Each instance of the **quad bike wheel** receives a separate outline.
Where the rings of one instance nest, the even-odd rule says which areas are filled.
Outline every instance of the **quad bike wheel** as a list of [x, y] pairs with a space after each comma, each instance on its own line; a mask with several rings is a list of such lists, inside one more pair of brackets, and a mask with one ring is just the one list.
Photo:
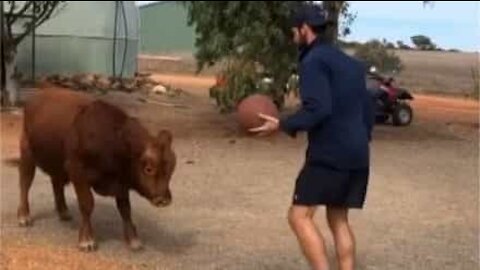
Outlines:
[[392, 120], [394, 125], [397, 126], [405, 126], [410, 125], [413, 119], [413, 113], [412, 109], [408, 104], [404, 103], [399, 103], [395, 108], [392, 115]]

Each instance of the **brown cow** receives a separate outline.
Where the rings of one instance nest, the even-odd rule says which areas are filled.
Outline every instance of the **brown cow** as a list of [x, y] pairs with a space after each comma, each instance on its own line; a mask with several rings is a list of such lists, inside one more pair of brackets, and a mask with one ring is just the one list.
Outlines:
[[20, 205], [18, 211], [19, 224], [23, 226], [31, 224], [29, 209], [28, 193], [34, 177], [35, 167], [39, 167], [51, 177], [56, 208], [61, 220], [69, 220], [70, 216], [65, 202], [64, 187], [67, 183], [72, 182], [76, 193], [83, 222], [79, 231], [79, 249], [86, 251], [91, 251], [96, 249], [90, 218], [94, 205], [92, 190], [101, 195], [115, 197], [117, 206], [123, 220], [125, 239], [130, 247], [135, 250], [141, 248], [141, 244], [137, 236], [136, 229], [131, 219], [131, 210], [129, 196], [129, 190], [133, 189], [157, 207], [170, 205], [172, 199], [169, 184], [176, 162], [176, 158], [171, 146], [172, 138], [170, 131], [160, 131], [157, 136], [152, 136], [136, 119], [129, 117], [117, 107], [83, 94], [64, 90], [44, 90], [26, 103], [25, 110], [24, 130], [21, 141], [20, 180]]

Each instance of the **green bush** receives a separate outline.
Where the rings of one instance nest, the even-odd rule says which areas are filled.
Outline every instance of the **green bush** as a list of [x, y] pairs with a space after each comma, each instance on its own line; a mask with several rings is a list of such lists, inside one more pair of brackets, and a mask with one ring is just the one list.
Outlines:
[[399, 57], [395, 54], [394, 50], [388, 49], [388, 44], [385, 43], [378, 40], [372, 40], [358, 47], [355, 51], [354, 56], [358, 59], [362, 61], [368, 66], [374, 66], [381, 72], [399, 72], [404, 69], [401, 61]]
[[221, 112], [229, 112], [236, 107], [237, 103], [250, 94], [257, 92], [256, 86], [256, 82], [259, 78], [254, 66], [249, 62], [233, 61], [229, 61], [226, 68], [217, 77], [217, 82], [210, 90], [210, 97], [215, 100]]
[[297, 87], [294, 76], [292, 76], [282, 88], [277, 82], [273, 81], [272, 76], [264, 72], [260, 65], [244, 60], [237, 59], [228, 61], [225, 69], [217, 77], [217, 82], [210, 90], [210, 97], [215, 100], [221, 112], [231, 112], [241, 100], [250, 95], [258, 93], [270, 96], [279, 109], [283, 107], [285, 95]]

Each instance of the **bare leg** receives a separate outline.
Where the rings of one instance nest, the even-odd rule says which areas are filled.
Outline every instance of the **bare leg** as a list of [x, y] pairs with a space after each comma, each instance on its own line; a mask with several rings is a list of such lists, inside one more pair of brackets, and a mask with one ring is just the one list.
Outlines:
[[21, 154], [21, 158], [19, 168], [19, 173], [20, 177], [19, 181], [20, 193], [20, 202], [17, 213], [18, 221], [20, 226], [28, 226], [32, 224], [30, 213], [28, 197], [30, 188], [34, 178], [35, 172], [35, 165], [34, 161], [29, 145], [28, 141], [24, 135], [22, 135], [20, 148]]
[[138, 250], [142, 248], [142, 245], [137, 235], [136, 228], [131, 219], [131, 207], [129, 198], [127, 193], [126, 197], [117, 197], [116, 200], [117, 207], [121, 215], [123, 222], [124, 230], [124, 234], [125, 240], [129, 246], [133, 250]]
[[329, 269], [328, 259], [326, 254], [326, 250], [323, 238], [321, 234], [315, 225], [313, 219], [315, 211], [315, 207], [297, 206], [292, 206], [289, 211], [288, 217], [289, 223], [298, 240], [304, 254], [314, 270], [324, 270]]
[[94, 200], [93, 195], [89, 187], [86, 183], [82, 183], [74, 182], [74, 185], [79, 205], [80, 210], [82, 217], [82, 222], [81, 227], [79, 231], [79, 248], [83, 251], [87, 251], [87, 252], [96, 250], [97, 245], [93, 236], [93, 232], [90, 218], [94, 207]]
[[338, 263], [340, 270], [353, 270], [355, 265], [355, 241], [354, 234], [348, 222], [348, 209], [344, 208], [327, 207], [327, 217], [328, 223], [334, 237], [335, 244]]
[[65, 199], [64, 191], [64, 187], [66, 182], [64, 179], [60, 178], [53, 178], [52, 176], [52, 185], [54, 194], [56, 210], [59, 216], [60, 220], [64, 221], [68, 221], [71, 220], [71, 216], [68, 210]]

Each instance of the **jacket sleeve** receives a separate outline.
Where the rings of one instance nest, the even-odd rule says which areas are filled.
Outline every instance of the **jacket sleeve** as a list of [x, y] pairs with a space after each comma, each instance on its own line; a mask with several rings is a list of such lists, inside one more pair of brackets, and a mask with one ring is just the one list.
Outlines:
[[308, 131], [317, 126], [326, 118], [331, 115], [332, 109], [331, 87], [329, 82], [327, 70], [325, 64], [317, 60], [304, 63], [300, 75], [300, 95], [302, 104], [302, 108], [294, 114], [284, 119], [280, 122], [280, 126], [283, 131], [291, 136], [295, 136], [298, 131]]
[[370, 141], [371, 141], [373, 128], [374, 127], [375, 119], [374, 105], [373, 98], [365, 87], [362, 92], [363, 92], [362, 98], [363, 117], [363, 121], [366, 128], [369, 140]]

